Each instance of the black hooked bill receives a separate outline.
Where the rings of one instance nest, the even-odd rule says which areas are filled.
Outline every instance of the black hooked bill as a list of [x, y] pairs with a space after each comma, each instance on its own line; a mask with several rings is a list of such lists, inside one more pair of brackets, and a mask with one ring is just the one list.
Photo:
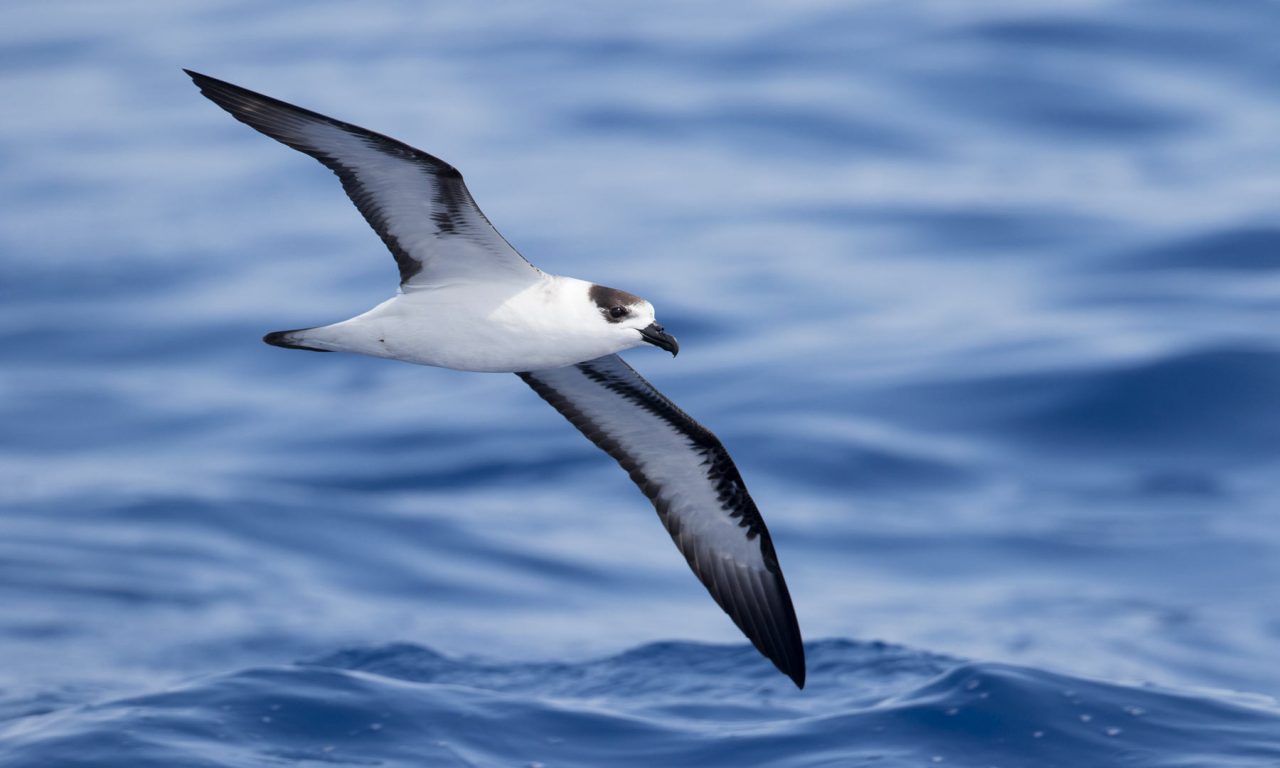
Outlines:
[[663, 327], [655, 322], [644, 328], [639, 331], [645, 341], [665, 350], [670, 352], [674, 356], [678, 355], [679, 347], [676, 338], [665, 332]]

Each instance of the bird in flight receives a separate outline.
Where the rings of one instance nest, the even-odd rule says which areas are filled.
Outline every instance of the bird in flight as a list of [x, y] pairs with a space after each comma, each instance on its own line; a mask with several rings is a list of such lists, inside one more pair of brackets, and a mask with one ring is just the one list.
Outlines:
[[477, 206], [457, 169], [439, 158], [391, 138], [186, 69], [204, 96], [250, 127], [318, 160], [337, 175], [347, 195], [393, 255], [401, 283], [394, 297], [356, 317], [329, 325], [268, 333], [265, 343], [303, 350], [349, 352], [465, 371], [514, 373], [624, 469], [656, 508], [658, 516], [701, 583], [760, 653], [802, 688], [805, 680], [804, 648], [792, 602], [767, 528], [732, 459], [716, 436], [677, 407], [618, 356], [620, 351], [649, 343], [675, 355], [679, 344], [656, 320], [653, 305], [634, 294], [578, 279], [545, 273], [528, 262], [500, 235]]

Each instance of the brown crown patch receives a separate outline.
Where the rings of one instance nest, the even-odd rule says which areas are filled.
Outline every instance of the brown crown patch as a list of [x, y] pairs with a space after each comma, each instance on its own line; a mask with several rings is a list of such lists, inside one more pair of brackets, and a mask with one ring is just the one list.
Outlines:
[[639, 297], [624, 291], [599, 285], [593, 284], [589, 290], [589, 298], [595, 303], [610, 322], [618, 322], [624, 318], [614, 318], [609, 313], [610, 309], [617, 306], [629, 306], [644, 301]]

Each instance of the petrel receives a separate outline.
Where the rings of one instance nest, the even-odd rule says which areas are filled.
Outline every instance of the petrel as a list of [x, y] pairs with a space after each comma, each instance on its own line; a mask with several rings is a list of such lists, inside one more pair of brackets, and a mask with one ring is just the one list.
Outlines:
[[792, 602], [767, 528], [732, 459], [716, 436], [666, 398], [618, 356], [617, 352], [649, 343], [675, 355], [679, 344], [656, 320], [653, 305], [634, 294], [577, 279], [545, 273], [527, 261], [498, 233], [474, 201], [457, 169], [439, 158], [394, 139], [186, 69], [205, 96], [248, 126], [320, 161], [338, 176], [347, 195], [394, 256], [401, 279], [395, 296], [357, 317], [329, 325], [268, 333], [265, 343], [303, 350], [349, 352], [465, 371], [514, 373], [624, 469], [654, 505], [664, 526], [702, 584], [758, 651], [802, 689], [805, 678], [804, 648]]

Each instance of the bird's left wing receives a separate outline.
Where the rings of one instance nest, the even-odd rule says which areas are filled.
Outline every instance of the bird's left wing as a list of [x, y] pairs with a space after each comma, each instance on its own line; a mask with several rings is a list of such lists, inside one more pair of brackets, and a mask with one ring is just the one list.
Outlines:
[[663, 523], [699, 580], [757, 649], [802, 688], [806, 674], [802, 640], [792, 603], [767, 528], [734, 463], [718, 438], [672, 403], [615, 354], [567, 367], [517, 374], [596, 445], [617, 460], [654, 505]]
[[542, 274], [528, 262], [497, 232], [472, 198], [458, 170], [445, 161], [390, 137], [185, 69], [204, 95], [248, 126], [320, 161], [338, 176], [346, 193], [394, 256], [400, 272], [402, 291], [457, 281], [532, 281]]

